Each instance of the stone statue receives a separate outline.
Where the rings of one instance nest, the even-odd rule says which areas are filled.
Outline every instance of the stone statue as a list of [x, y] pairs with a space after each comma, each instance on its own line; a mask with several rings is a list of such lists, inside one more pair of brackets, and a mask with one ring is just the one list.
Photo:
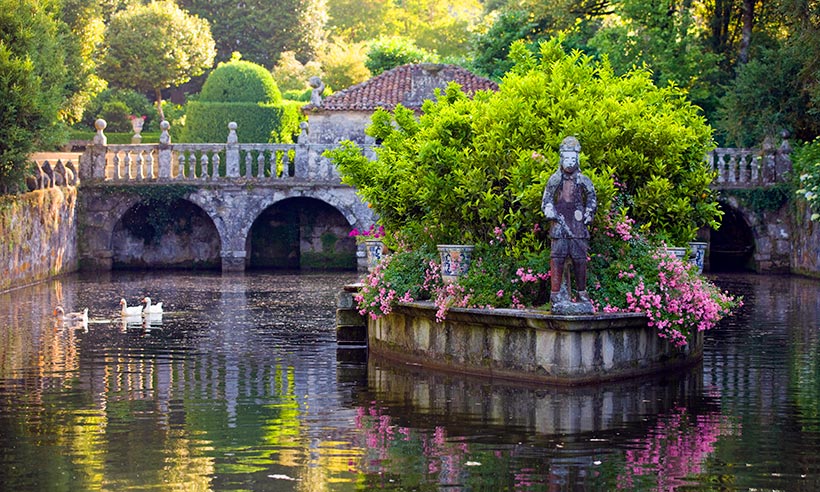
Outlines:
[[325, 85], [318, 76], [312, 76], [309, 80], [309, 85], [313, 88], [311, 92], [311, 97], [310, 101], [313, 106], [318, 107], [322, 107], [322, 95], [325, 89]]
[[[565, 137], [560, 146], [560, 167], [549, 179], [544, 192], [542, 202], [542, 209], [547, 220], [552, 222], [550, 231], [551, 243], [551, 259], [550, 264], [552, 312], [556, 314], [588, 314], [594, 311], [586, 291], [586, 269], [589, 238], [588, 224], [592, 221], [597, 207], [597, 198], [591, 179], [580, 173], [579, 162], [580, 144], [576, 137]], [[577, 302], [572, 302], [571, 283], [565, 276], [566, 261], [569, 257], [572, 263], [574, 280], [577, 293]]]

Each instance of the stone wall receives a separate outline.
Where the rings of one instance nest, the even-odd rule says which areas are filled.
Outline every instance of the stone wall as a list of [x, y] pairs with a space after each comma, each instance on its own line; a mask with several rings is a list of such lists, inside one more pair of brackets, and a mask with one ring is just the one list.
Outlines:
[[791, 269], [793, 273], [820, 278], [820, 224], [810, 221], [811, 212], [806, 202], [799, 200], [794, 205], [795, 213], [793, 217], [794, 224], [793, 228], [794, 234], [791, 250]]
[[72, 186], [42, 189], [22, 195], [0, 197], [0, 265], [3, 273], [0, 277], [0, 291], [27, 285], [55, 275], [76, 270], [78, 265], [77, 240], [77, 188]]

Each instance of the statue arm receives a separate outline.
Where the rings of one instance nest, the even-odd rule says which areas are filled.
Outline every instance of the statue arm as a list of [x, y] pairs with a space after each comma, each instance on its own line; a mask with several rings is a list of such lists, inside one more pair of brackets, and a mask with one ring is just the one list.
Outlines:
[[560, 183], [560, 176], [553, 174], [549, 179], [545, 188], [542, 200], [542, 210], [547, 220], [556, 220], [558, 217], [554, 205], [554, 200], [555, 194]]

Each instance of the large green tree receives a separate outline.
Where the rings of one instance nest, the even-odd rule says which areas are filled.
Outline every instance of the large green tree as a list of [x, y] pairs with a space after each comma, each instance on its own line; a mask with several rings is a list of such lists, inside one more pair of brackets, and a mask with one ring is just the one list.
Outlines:
[[4, 191], [16, 191], [21, 185], [27, 171], [26, 159], [32, 150], [46, 148], [58, 142], [62, 138], [61, 111], [65, 110], [67, 100], [76, 84], [77, 41], [66, 24], [59, 19], [59, 4], [46, 0], [0, 0], [0, 188]]
[[187, 82], [192, 77], [203, 73], [213, 65], [215, 54], [214, 43], [207, 20], [186, 13], [171, 0], [163, 0], [142, 5], [137, 4], [113, 15], [105, 33], [104, 58], [99, 70], [105, 79], [114, 86], [155, 93], [159, 118], [164, 121], [161, 90]]
[[210, 22], [218, 53], [217, 61], [228, 61], [234, 52], [241, 53], [242, 59], [256, 63], [271, 69], [279, 58], [281, 53], [288, 51], [294, 52], [298, 60], [303, 63], [311, 60], [324, 41], [325, 34], [324, 29], [327, 16], [324, 2], [320, 0], [248, 0], [241, 2], [226, 0], [178, 0], [180, 6]]
[[666, 236], [674, 245], [691, 241], [699, 227], [706, 225], [717, 227], [721, 214], [709, 185], [714, 176], [702, 158], [712, 145], [711, 130], [679, 88], [655, 86], [646, 70], [637, 69], [618, 77], [606, 62], [598, 63], [578, 52], [567, 53], [556, 39], [542, 44], [538, 56], [528, 52], [521, 41], [512, 46], [514, 67], [502, 81], [497, 92], [480, 93], [471, 100], [456, 86], [450, 86], [435, 102], [426, 101], [419, 121], [410, 110], [398, 106], [393, 114], [377, 111], [368, 133], [384, 142], [371, 162], [351, 143], [330, 153], [347, 183], [353, 185], [377, 213], [391, 237], [401, 236], [411, 247], [430, 242], [489, 243], [502, 228], [509, 253], [516, 257], [543, 250], [546, 237], [541, 202], [545, 184], [558, 165], [558, 147], [563, 137], [574, 135], [582, 142], [582, 171], [592, 177], [599, 199], [598, 220], [606, 217], [612, 203], [635, 219], [641, 227]]

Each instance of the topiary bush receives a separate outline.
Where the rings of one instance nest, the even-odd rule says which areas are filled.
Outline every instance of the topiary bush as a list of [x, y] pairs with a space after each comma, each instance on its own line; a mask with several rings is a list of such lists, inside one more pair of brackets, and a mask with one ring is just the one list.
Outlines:
[[228, 123], [237, 122], [237, 134], [240, 142], [278, 142], [291, 143], [293, 134], [298, 134], [299, 115], [298, 107], [284, 101], [279, 90], [270, 73], [263, 66], [237, 59], [219, 65], [208, 77], [198, 97], [187, 104], [185, 112], [185, 125], [180, 137], [181, 142], [225, 142], [228, 135]]
[[271, 74], [262, 66], [245, 60], [233, 60], [225, 63], [220, 63], [218, 67], [209, 74], [203, 86], [199, 96], [199, 101], [208, 102], [215, 102], [276, 103], [281, 101], [281, 93]]

